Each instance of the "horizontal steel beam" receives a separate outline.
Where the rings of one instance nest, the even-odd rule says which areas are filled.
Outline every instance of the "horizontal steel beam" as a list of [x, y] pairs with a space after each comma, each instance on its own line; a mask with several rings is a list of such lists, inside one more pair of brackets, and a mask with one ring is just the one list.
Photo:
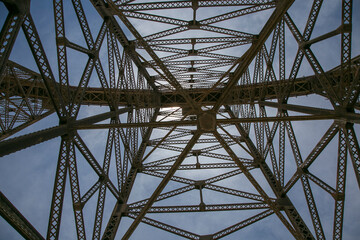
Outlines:
[[276, 102], [274, 102], [260, 101], [259, 104], [265, 106], [276, 108], [284, 110], [293, 111], [302, 113], [311, 114], [332, 115], [337, 116], [335, 119], [343, 120], [347, 122], [356, 123], [360, 123], [360, 114], [346, 111], [346, 109], [339, 108], [339, 109], [332, 110], [334, 109], [327, 109], [312, 107], [298, 105], [288, 104], [280, 104]]
[[[297, 116], [275, 117], [267, 117], [251, 118], [217, 119], [217, 124], [230, 124], [239, 123], [260, 122], [264, 122], [287, 121], [295, 121], [318, 120], [329, 120], [327, 119], [337, 120], [335, 119], [341, 120], [342, 116], [338, 114], [320, 114], [316, 115], [303, 115]], [[77, 125], [77, 129], [107, 129], [113, 127], [119, 128], [142, 127], [160, 127], [183, 126], [197, 126], [199, 121], [193, 120], [186, 120], [184, 121], [173, 121], [161, 122], [139, 123], [130, 123], [108, 124], [98, 124], [90, 125], [92, 124]], [[356, 122], [360, 122], [359, 118]]]
[[[148, 213], [165, 213], [186, 212], [194, 212], [217, 211], [222, 211], [239, 210], [260, 209], [264, 209], [269, 208], [269, 205], [265, 203], [257, 202], [255, 203], [249, 203], [217, 204], [213, 204], [205, 205], [207, 204], [196, 205], [174, 206], [156, 206], [149, 208]], [[130, 207], [127, 209], [128, 213], [138, 213], [142, 210], [142, 206], [140, 207]]]
[[29, 147], [49, 140], [60, 136], [68, 134], [77, 129], [78, 126], [92, 124], [99, 122], [123, 113], [129, 112], [133, 108], [123, 108], [116, 111], [112, 111], [105, 113], [74, 121], [75, 122], [69, 122], [65, 124], [61, 124], [58, 126], [42, 130], [29, 134], [24, 135], [0, 142], [0, 157], [7, 155], [12, 153]]
[[[279, 85], [284, 86], [288, 85], [291, 86], [290, 96], [300, 96], [312, 94], [322, 94], [323, 90], [321, 86], [318, 82], [316, 76], [310, 76], [299, 78], [293, 81], [286, 80], [234, 86], [227, 96], [224, 100], [224, 105], [245, 104], [254, 101], [258, 101], [262, 98], [268, 100], [277, 98], [276, 90]], [[134, 106], [140, 108], [171, 107], [179, 107], [188, 106], [181, 93], [177, 91], [160, 91], [158, 94], [151, 90], [129, 89], [125, 90], [118, 90], [118, 101], [121, 106]], [[12, 68], [21, 73], [24, 79], [19, 79], [24, 92], [28, 93], [29, 97], [34, 99], [41, 100], [45, 108], [51, 108], [48, 95], [44, 85], [41, 81], [41, 75], [15, 63], [8, 61], [8, 67]], [[103, 89], [99, 88], [88, 88], [85, 93], [82, 104], [87, 105], [107, 105], [106, 97]], [[0, 90], [6, 97], [21, 96], [21, 91], [15, 81], [14, 75], [6, 75], [0, 86]], [[214, 88], [202, 102], [202, 105], [215, 105], [222, 93], [222, 89]], [[192, 89], [184, 89], [192, 99], [196, 100], [205, 93], [209, 89], [203, 88], [194, 88]], [[332, 77], [335, 80], [341, 75], [341, 70], [339, 66], [327, 72], [327, 75]], [[354, 67], [360, 60], [360, 56], [358, 56], [352, 60]], [[77, 87], [69, 87], [70, 92], [75, 92]], [[338, 83], [334, 80], [333, 85]]]

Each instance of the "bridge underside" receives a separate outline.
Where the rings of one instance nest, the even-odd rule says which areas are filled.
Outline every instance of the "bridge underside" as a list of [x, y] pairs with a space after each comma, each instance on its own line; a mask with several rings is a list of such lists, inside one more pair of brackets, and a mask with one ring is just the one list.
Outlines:
[[[315, 94], [325, 96], [326, 92], [319, 82], [316, 75], [306, 77], [262, 83], [237, 85], [232, 89], [224, 100], [224, 105], [236, 105], [254, 103], [264, 100], [275, 100], [277, 99], [280, 88], [287, 88], [289, 97], [295, 97]], [[12, 98], [21, 97], [24, 91], [32, 101], [41, 101], [44, 108], [51, 110], [52, 106], [51, 101], [43, 81], [41, 75], [13, 62], [8, 62], [6, 69], [6, 74], [1, 84], [1, 92], [5, 98]], [[115, 91], [117, 95], [118, 106], [131, 106], [137, 108], [156, 108], [179, 107], [188, 107], [186, 100], [180, 91], [174, 90], [170, 91], [166, 90], [155, 92], [149, 89], [110, 89], [110, 91]], [[213, 106], [218, 100], [224, 88], [218, 87], [212, 89], [204, 88], [195, 88], [185, 89], [187, 95], [189, 95], [193, 101], [202, 100], [199, 104], [203, 106]], [[108, 104], [105, 93], [102, 88], [95, 88], [87, 87], [84, 91], [84, 95], [82, 101], [82, 105], [96, 105], [103, 106]], [[339, 88], [339, 84], [341, 76], [341, 67], [339, 66], [331, 70], [326, 73], [334, 88]], [[352, 67], [351, 78], [354, 79], [360, 63], [360, 55], [352, 60]], [[69, 86], [68, 90], [73, 94], [78, 90], [76, 86]], [[357, 101], [355, 108], [360, 107]]]
[[360, 149], [358, 140], [360, 117], [360, 81], [359, 2], [350, 0], [325, 1], [321, 0], [201, 0], [169, 1], [111, 0], [33, 1], [1, 0], [0, 5], [0, 36], [0, 172], [0, 214], [9, 224], [0, 221], [0, 238], [9, 239], [18, 237], [11, 227], [26, 239], [174, 239], [191, 239], [202, 240], [247, 238], [252, 239], [330, 239], [355, 238], [359, 236], [353, 226], [360, 217]]

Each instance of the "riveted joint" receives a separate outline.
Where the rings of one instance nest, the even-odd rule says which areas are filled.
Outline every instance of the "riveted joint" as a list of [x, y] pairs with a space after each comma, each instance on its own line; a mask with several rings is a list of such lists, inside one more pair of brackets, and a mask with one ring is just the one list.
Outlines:
[[198, 55], [198, 51], [193, 49], [192, 49], [188, 51], [188, 55], [191, 56], [197, 56]]
[[61, 126], [65, 126], [66, 127], [65, 131], [63, 135], [61, 135], [63, 139], [71, 139], [73, 138], [75, 134], [75, 129], [76, 131], [74, 124], [75, 120], [72, 116], [71, 118], [61, 117], [59, 121], [59, 125]]
[[67, 124], [68, 118], [67, 118], [63, 116], [62, 115], [59, 119], [59, 125], [63, 125]]
[[352, 123], [347, 122], [347, 120], [343, 118], [339, 118], [341, 119], [335, 119], [334, 122], [340, 127], [345, 128], [350, 125], [347, 124], [350, 124], [351, 126]]
[[84, 204], [80, 202], [77, 202], [73, 204], [73, 207], [75, 211], [81, 211], [83, 209], [84, 205]]
[[5, 0], [4, 3], [6, 7], [7, 7], [10, 12], [16, 12], [14, 13], [24, 14], [28, 12], [29, 12], [30, 8], [30, 0]]
[[205, 211], [206, 207], [205, 203], [203, 202], [202, 201], [199, 205], [200, 211], [203, 211], [201, 212]]
[[253, 35], [252, 38], [252, 43], [256, 43], [259, 39], [259, 35]]
[[140, 162], [135, 162], [133, 165], [133, 167], [137, 169], [137, 172], [141, 173], [143, 170], [143, 164]]
[[98, 59], [99, 57], [99, 51], [94, 49], [93, 50], [87, 53], [89, 57], [89, 58], [94, 59]]
[[196, 130], [192, 130], [189, 132], [193, 135], [198, 131]]
[[122, 216], [127, 212], [129, 207], [128, 208], [128, 204], [122, 203], [120, 205], [119, 203], [116, 209], [116, 213], [115, 214], [119, 216], [121, 216], [122, 214]]
[[271, 61], [267, 61], [266, 64], [266, 65], [268, 69], [272, 68], [272, 62]]
[[98, 53], [93, 51], [88, 53], [87, 53], [89, 57], [89, 58], [94, 59], [96, 59], [98, 55]]
[[189, 67], [191, 68], [188, 68], [188, 72], [197, 72], [197, 69], [193, 67]]
[[194, 185], [196, 189], [200, 189], [199, 190], [201, 189], [206, 185], [205, 180], [197, 180], [199, 181], [195, 181]]
[[259, 168], [260, 166], [260, 164], [264, 163], [264, 159], [260, 158], [254, 158], [253, 166], [256, 168]]
[[196, 169], [200, 169], [201, 167], [200, 163], [198, 161], [195, 166], [196, 166]]
[[291, 204], [290, 200], [286, 197], [282, 197], [275, 200], [275, 207], [281, 210], [284, 210], [289, 207], [293, 205]]
[[68, 39], [67, 41], [66, 37], [57, 37], [56, 40], [56, 42], [58, 45], [65, 46], [68, 44]]
[[354, 123], [352, 122], [347, 122], [345, 126], [346, 129], [352, 128], [354, 125]]
[[196, 38], [191, 38], [191, 44], [194, 46], [196, 43]]
[[127, 52], [131, 52], [135, 51], [135, 46], [136, 46], [134, 41], [129, 41], [129, 44], [125, 46], [124, 45], [124, 50]]
[[340, 192], [337, 192], [333, 194], [332, 193], [332, 197], [337, 201], [344, 201], [345, 199], [345, 194]]
[[305, 49], [309, 49], [311, 45], [311, 43], [307, 42], [300, 42], [299, 45], [300, 48]]
[[309, 172], [307, 168], [306, 167], [300, 168], [301, 167], [297, 168], [297, 172], [300, 176], [303, 175], [310, 173]]
[[188, 24], [188, 29], [200, 29], [201, 24], [197, 21], [189, 21]]
[[199, 7], [198, 0], [192, 0], [192, 8], [193, 10], [197, 10]]
[[245, 142], [245, 138], [243, 136], [239, 136], [235, 138], [240, 142]]
[[192, 152], [193, 156], [197, 156], [201, 155], [201, 150], [193, 150]]
[[352, 24], [343, 24], [341, 27], [341, 32], [344, 33], [351, 33], [352, 31]]
[[204, 111], [199, 114], [197, 118], [198, 120], [198, 130], [202, 131], [203, 132], [212, 132], [216, 131], [216, 115], [214, 112], [210, 111]]
[[199, 240], [213, 240], [213, 235], [203, 235], [199, 237]]
[[75, 130], [75, 125], [74, 127], [75, 119], [76, 118], [71, 117], [69, 119], [68, 117], [67, 124], [67, 129], [69, 134], [73, 134]]
[[107, 182], [108, 180], [108, 176], [104, 175], [100, 175], [99, 178], [99, 182], [101, 182], [103, 184]]

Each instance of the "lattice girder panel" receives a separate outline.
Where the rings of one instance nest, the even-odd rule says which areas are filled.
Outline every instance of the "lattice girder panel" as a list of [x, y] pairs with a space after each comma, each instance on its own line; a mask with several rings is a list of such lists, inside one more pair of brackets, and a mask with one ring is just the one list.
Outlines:
[[[37, 238], [120, 239], [230, 239], [242, 237], [251, 239], [264, 238], [263, 231], [268, 239], [340, 239], [357, 235], [350, 226], [358, 217], [359, 178], [359, 101], [360, 85], [358, 29], [360, 3], [350, 0], [333, 2], [318, 0], [267, 0], [211, 1], [205, 0], [171, 1], [54, 0], [52, 4], [33, 1], [27, 6], [17, 1], [5, 0], [0, 7], [1, 17], [0, 59], [1, 129], [0, 153], [2, 157], [0, 178], [4, 189], [3, 205], [10, 206], [0, 213], [22, 236], [33, 235]], [[57, 163], [58, 168], [35, 175], [40, 189], [48, 179], [55, 179], [54, 188], [41, 191], [35, 196], [30, 192], [32, 181], [33, 162], [51, 161]], [[60, 151], [32, 152], [54, 143], [53, 138], [60, 141]], [[25, 169], [17, 168], [17, 175], [10, 172], [26, 153], [29, 164]], [[32, 209], [24, 209], [23, 198], [32, 201]], [[1, 223], [0, 227], [7, 235], [9, 226]], [[46, 116], [56, 111], [55, 122]], [[44, 22], [41, 16], [55, 20]], [[40, 12], [45, 7], [54, 11]], [[54, 29], [47, 34], [44, 29]]]

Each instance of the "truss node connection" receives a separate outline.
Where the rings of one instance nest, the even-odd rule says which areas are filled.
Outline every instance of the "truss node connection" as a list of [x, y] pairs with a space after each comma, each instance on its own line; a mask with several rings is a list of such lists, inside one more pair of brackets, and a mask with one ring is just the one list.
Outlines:
[[5, 221], [0, 222], [0, 239], [7, 239], [95, 239], [189, 239], [204, 240], [245, 238], [252, 239], [355, 239], [360, 206], [360, 149], [358, 141], [360, 117], [360, 42], [360, 2], [350, 0], [325, 1], [321, 0], [178, 0], [170, 1], [112, 0], [32, 1], [0, 0], [0, 183], [0, 214]]

